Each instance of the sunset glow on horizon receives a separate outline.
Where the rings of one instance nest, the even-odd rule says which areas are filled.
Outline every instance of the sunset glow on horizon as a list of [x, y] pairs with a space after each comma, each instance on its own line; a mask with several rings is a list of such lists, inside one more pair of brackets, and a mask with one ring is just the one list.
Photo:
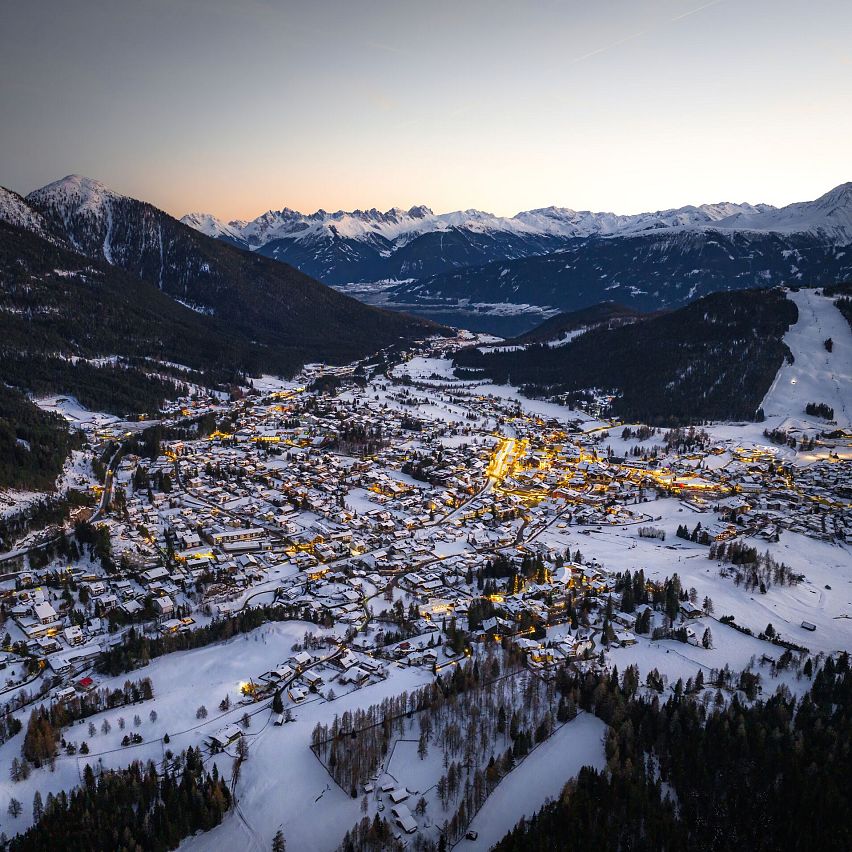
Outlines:
[[549, 205], [629, 213], [717, 201], [783, 203], [814, 198], [852, 177], [852, 49], [848, 44], [852, 12], [849, 3], [827, 0], [815, 16], [813, 4], [799, 0], [635, 0], [604, 3], [396, 2], [301, 4], [271, 0], [143, 0], [134, 3], [49, 1], [8, 7], [0, 37], [4, 126], [0, 157], [0, 184], [23, 193], [73, 172], [92, 176], [120, 192], [152, 202], [175, 215], [204, 210], [226, 220], [253, 218], [269, 209], [330, 210], [426, 204], [437, 212], [476, 207], [502, 216]]

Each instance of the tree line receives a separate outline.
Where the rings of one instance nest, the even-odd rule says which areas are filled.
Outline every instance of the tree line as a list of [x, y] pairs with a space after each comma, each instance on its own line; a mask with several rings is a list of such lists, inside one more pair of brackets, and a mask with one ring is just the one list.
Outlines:
[[173, 652], [193, 649], [224, 641], [236, 635], [247, 633], [268, 622], [295, 620], [312, 620], [309, 611], [295, 606], [273, 604], [247, 608], [233, 615], [217, 619], [202, 627], [190, 631], [166, 634], [161, 636], [149, 637], [133, 628], [129, 629], [121, 643], [110, 648], [99, 656], [96, 666], [99, 672], [112, 676], [128, 672], [145, 665], [153, 659]]
[[0, 385], [0, 487], [50, 491], [54, 490], [56, 480], [71, 449], [80, 446], [79, 436], [70, 434], [65, 419], [57, 414], [44, 411], [34, 404], [21, 392], [8, 386], [7, 363], [4, 358], [4, 384]]
[[[794, 586], [804, 579], [803, 575], [794, 571], [784, 563], [778, 561], [767, 551], [760, 555], [756, 548], [735, 540], [730, 542], [715, 542], [710, 546], [709, 559], [725, 563], [720, 571], [721, 576], [727, 576], [733, 572], [735, 585], [743, 584], [748, 591], [758, 588], [763, 595], [772, 584]], [[727, 564], [734, 566], [732, 571], [727, 568]]]
[[141, 702], [153, 698], [153, 686], [149, 677], [136, 681], [126, 681], [122, 689], [98, 689], [83, 695], [77, 694], [68, 700], [55, 702], [33, 710], [29, 718], [22, 748], [23, 757], [37, 766], [56, 756], [61, 730], [75, 721], [86, 718], [102, 711]]
[[[372, 778], [393, 745], [404, 739], [416, 741], [418, 758], [423, 760], [436, 748], [441, 757], [444, 770], [435, 785], [436, 799], [431, 806], [423, 796], [412, 808], [422, 816], [432, 806], [431, 822], [440, 826], [446, 842], [459, 840], [473, 817], [497, 785], [535, 746], [548, 738], [559, 725], [577, 716], [577, 705], [570, 698], [558, 695], [554, 685], [522, 667], [522, 658], [508, 645], [494, 649], [481, 659], [472, 659], [453, 668], [452, 676], [411, 693], [386, 699], [380, 704], [336, 718], [330, 726], [316, 725], [311, 746], [337, 782], [355, 798], [360, 787]], [[376, 848], [370, 844], [384, 836], [380, 820], [355, 825], [343, 842], [341, 849]]]
[[125, 769], [104, 771], [97, 775], [89, 764], [83, 771], [83, 784], [69, 793], [49, 794], [45, 803], [34, 808], [35, 824], [29, 829], [2, 846], [6, 852], [41, 852], [46, 849], [61, 849], [67, 852], [134, 852], [145, 849], [154, 852], [176, 849], [182, 839], [198, 831], [208, 831], [220, 823], [231, 804], [231, 796], [227, 785], [214, 764], [212, 772], [205, 772], [200, 750], [191, 748], [179, 755], [160, 776], [153, 762], [145, 764], [137, 761]]

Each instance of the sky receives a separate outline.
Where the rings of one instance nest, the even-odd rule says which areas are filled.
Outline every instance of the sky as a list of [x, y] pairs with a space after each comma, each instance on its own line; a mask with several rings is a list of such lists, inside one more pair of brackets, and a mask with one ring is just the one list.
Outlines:
[[439, 212], [475, 208], [502, 215], [549, 205], [629, 213], [716, 201], [783, 203], [811, 199], [852, 177], [852, 7], [849, 0], [518, 0], [312, 0], [308, 2], [269, 0], [1, 0], [0, 52], [0, 184], [23, 193], [70, 173], [84, 174], [177, 215], [200, 210], [230, 220], [288, 206], [303, 211], [426, 205]]

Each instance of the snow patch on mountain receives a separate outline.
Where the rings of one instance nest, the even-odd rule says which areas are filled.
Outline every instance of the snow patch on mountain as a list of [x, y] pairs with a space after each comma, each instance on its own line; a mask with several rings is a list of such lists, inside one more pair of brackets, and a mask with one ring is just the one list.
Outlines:
[[0, 220], [19, 228], [23, 228], [51, 241], [56, 242], [49, 234], [46, 224], [41, 215], [30, 207], [24, 198], [17, 193], [4, 187], [0, 187]]

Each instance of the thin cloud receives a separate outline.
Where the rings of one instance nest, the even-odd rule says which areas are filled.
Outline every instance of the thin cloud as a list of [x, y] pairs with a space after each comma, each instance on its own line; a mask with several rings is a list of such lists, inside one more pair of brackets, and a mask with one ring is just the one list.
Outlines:
[[725, 2], [725, 0], [710, 0], [712, 1], [703, 5], [678, 15], [670, 19], [670, 21], [677, 21], [695, 14], [706, 9], [713, 7]]
[[[644, 29], [608, 44], [575, 58], [572, 62], [576, 64], [630, 42], [650, 33], [659, 28], [660, 25]], [[712, 1], [704, 4], [670, 18], [662, 23], [665, 24], [681, 20], [696, 14], [700, 12], [725, 2], [727, 0], [710, 0]]]
[[574, 59], [573, 62], [577, 63], [608, 51], [643, 36], [651, 31], [651, 29], [646, 29], [633, 34], [601, 47]]

